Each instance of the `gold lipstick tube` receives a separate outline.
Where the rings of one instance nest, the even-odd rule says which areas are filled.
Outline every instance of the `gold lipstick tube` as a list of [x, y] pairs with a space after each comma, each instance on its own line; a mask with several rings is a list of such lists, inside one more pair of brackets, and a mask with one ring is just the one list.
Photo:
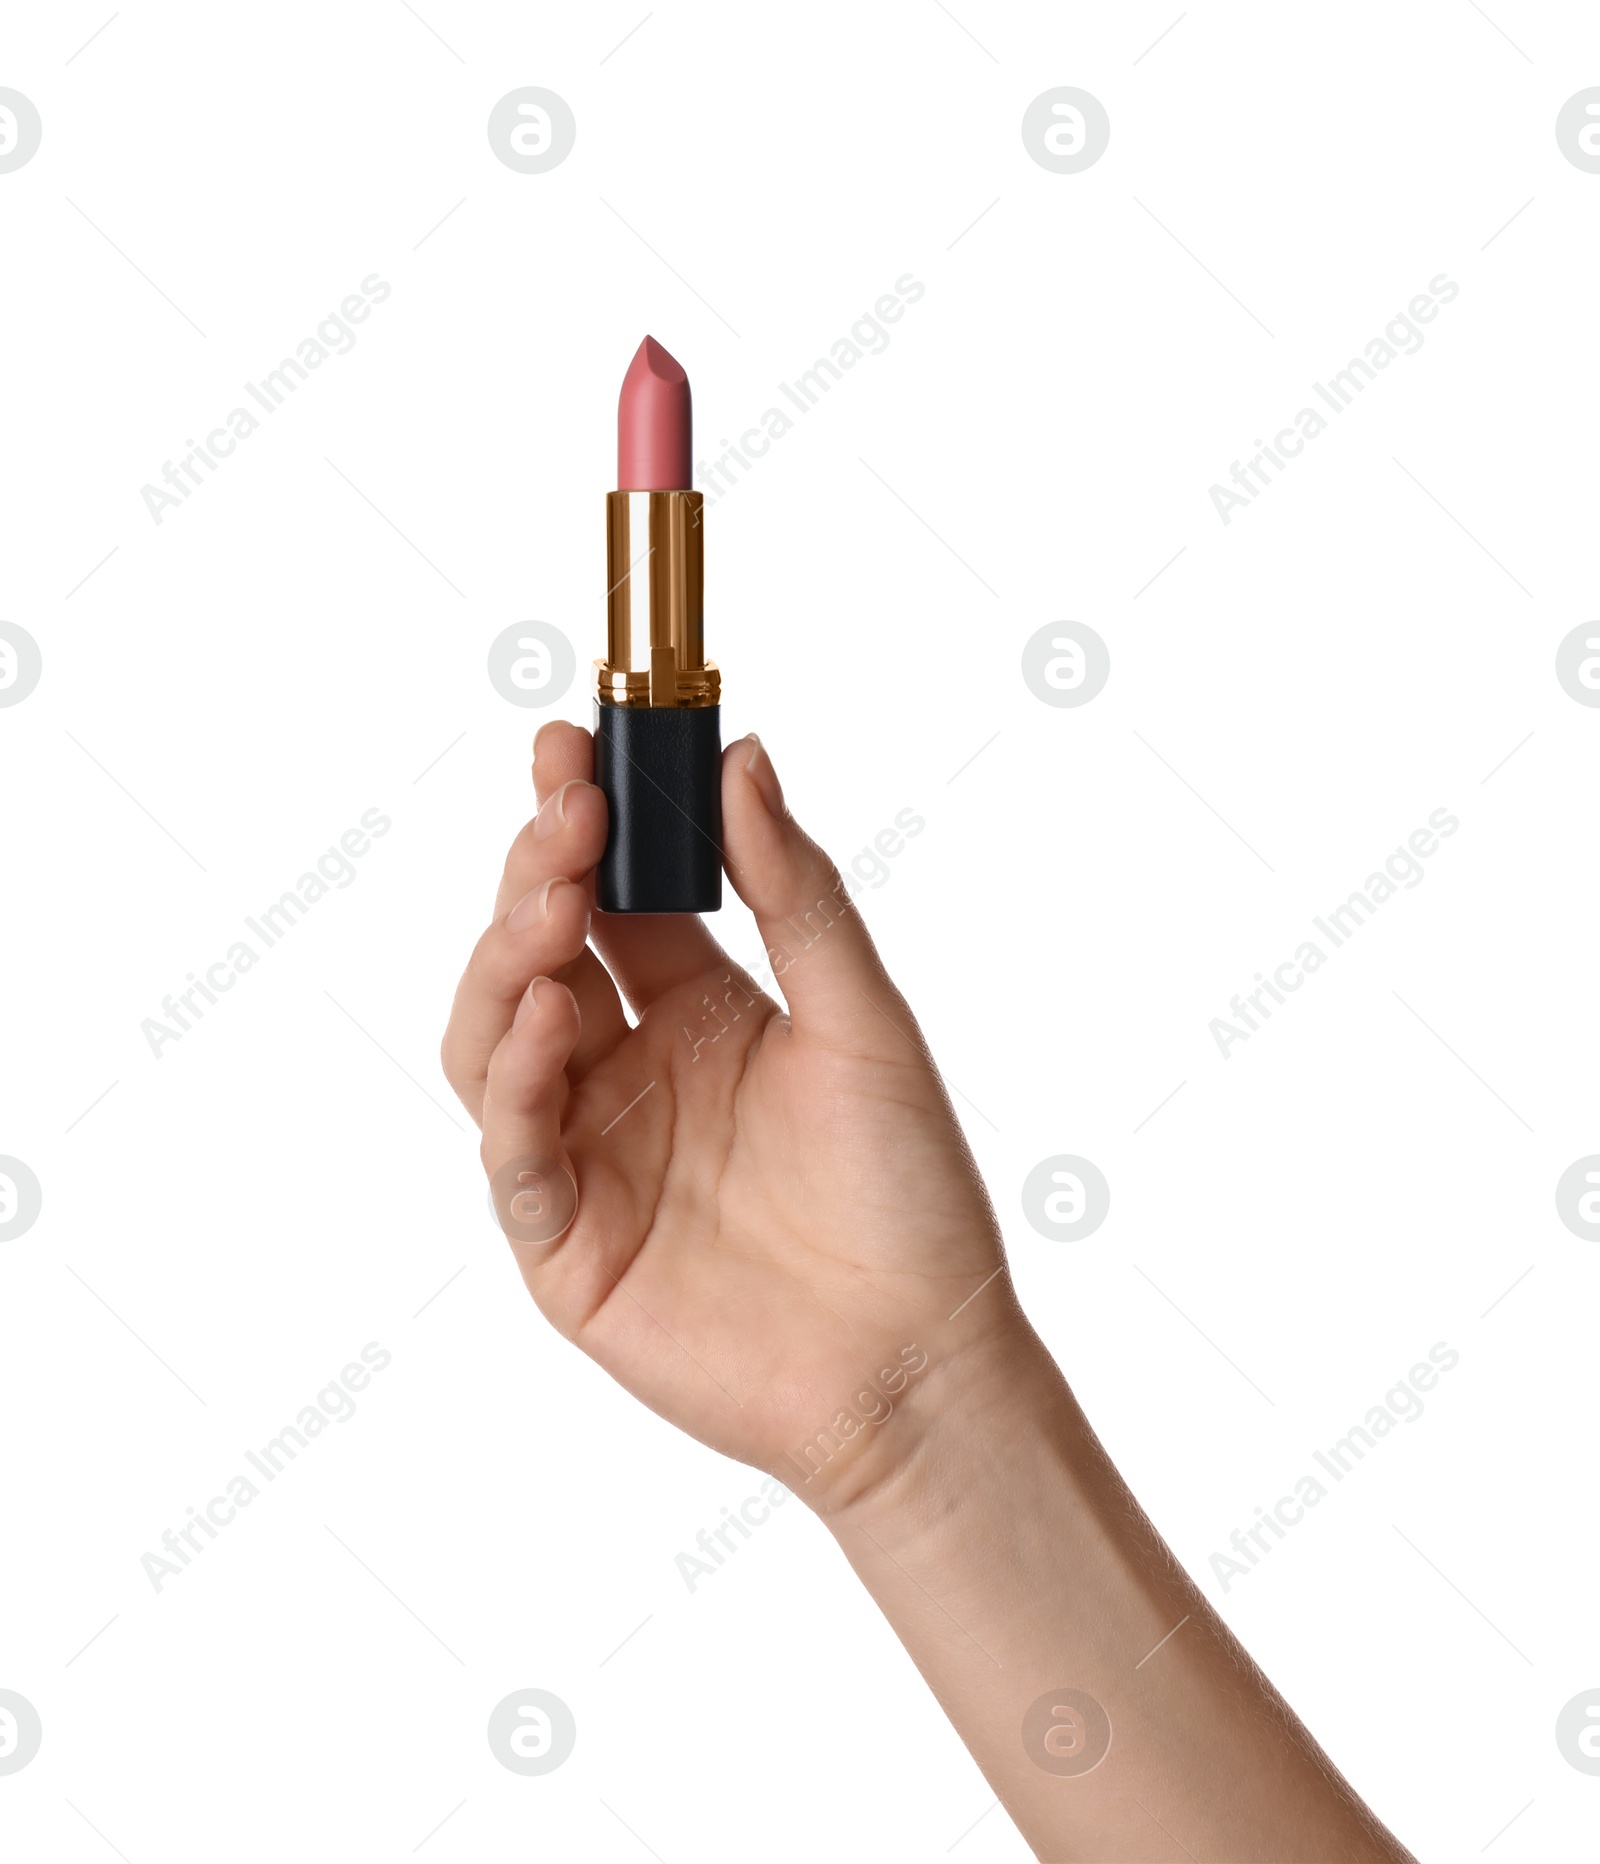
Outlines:
[[607, 494], [607, 655], [596, 663], [596, 782], [608, 798], [611, 830], [597, 876], [597, 902], [603, 912], [712, 912], [721, 904], [720, 733], [720, 673], [704, 653], [702, 496], [694, 491], [614, 492]]

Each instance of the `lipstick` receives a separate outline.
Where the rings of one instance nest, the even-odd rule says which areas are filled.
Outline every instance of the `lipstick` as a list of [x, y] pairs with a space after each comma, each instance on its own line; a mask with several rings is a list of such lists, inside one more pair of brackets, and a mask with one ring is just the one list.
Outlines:
[[691, 489], [692, 405], [687, 372], [659, 343], [646, 336], [624, 377], [618, 408], [618, 490], [607, 494], [607, 653], [597, 664], [595, 780], [607, 798], [611, 827], [597, 875], [597, 905], [610, 913], [697, 913], [717, 910], [721, 905], [720, 673], [704, 655], [702, 497]]
[[688, 378], [682, 366], [653, 338], [646, 335], [624, 378], [618, 408], [618, 485], [623, 491], [686, 491], [691, 479], [692, 436], [692, 404]]

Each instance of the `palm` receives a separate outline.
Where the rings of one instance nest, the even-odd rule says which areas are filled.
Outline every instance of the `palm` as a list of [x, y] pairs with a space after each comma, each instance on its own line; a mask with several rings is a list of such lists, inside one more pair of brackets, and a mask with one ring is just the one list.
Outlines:
[[940, 1321], [997, 1266], [991, 1223], [935, 1076], [907, 1039], [904, 1061], [860, 1058], [806, 1043], [765, 997], [694, 1052], [681, 1030], [704, 1031], [702, 1001], [721, 975], [709, 974], [655, 1005], [646, 1021], [573, 1089], [562, 1130], [581, 1192], [577, 1219], [546, 1260], [526, 1263], [529, 1286], [553, 1322], [640, 1399], [722, 1452], [768, 1466], [825, 1427], [860, 1388], [917, 1342], [908, 1315]]

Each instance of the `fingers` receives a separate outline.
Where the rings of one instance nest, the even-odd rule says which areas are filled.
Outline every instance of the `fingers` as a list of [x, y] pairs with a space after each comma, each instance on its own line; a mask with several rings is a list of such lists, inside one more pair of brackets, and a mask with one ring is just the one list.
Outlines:
[[[459, 984], [441, 1049], [441, 1061], [447, 1078], [474, 1118], [480, 1118], [490, 1056], [509, 1028], [531, 980], [569, 965], [584, 949], [589, 913], [587, 893], [570, 879], [554, 875], [529, 892], [481, 936]], [[590, 1012], [603, 1030], [604, 1004]]]
[[[587, 908], [592, 904], [591, 872], [605, 843], [607, 815], [604, 797], [595, 786], [578, 777], [556, 786], [511, 846], [497, 899], [497, 915], [515, 913], [519, 902], [534, 894], [554, 875], [576, 882]], [[542, 967], [574, 991], [583, 1021], [583, 1033], [572, 1063], [575, 1073], [582, 1073], [612, 1049], [628, 1030], [616, 988], [599, 959], [580, 942], [576, 951]], [[517, 981], [517, 992], [524, 988], [540, 966], [524, 966]], [[493, 1036], [497, 1041], [510, 1020], [508, 1009]]]
[[580, 1032], [579, 1008], [570, 990], [546, 976], [536, 977], [519, 1000], [512, 1024], [497, 1045], [489, 1063], [483, 1103], [482, 1159], [491, 1179], [505, 1165], [518, 1158], [537, 1157], [570, 1167], [561, 1142], [561, 1118], [566, 1095], [565, 1071]]
[[533, 776], [536, 793], [541, 802], [563, 783], [576, 779], [591, 783], [593, 776], [593, 743], [591, 733], [564, 720], [553, 720], [541, 728], [534, 740]]
[[[497, 1219], [511, 1244], [523, 1281], [546, 1316], [571, 1340], [615, 1288], [648, 1227], [634, 1182], [640, 1140], [656, 1154], [655, 1174], [663, 1173], [670, 1144], [671, 1113], [641, 1109], [629, 1146], [632, 1163], [624, 1168], [602, 1156], [586, 1156], [582, 1186], [575, 1160], [563, 1142], [562, 1126], [570, 1120], [568, 1084], [579, 1027], [577, 1004], [565, 986], [543, 976], [534, 980], [490, 1061], [485, 1095], [481, 1154]], [[582, 1234], [581, 1248], [566, 1250], [565, 1239]], [[575, 1229], [581, 1206], [588, 1223]]]
[[[726, 865], [735, 890], [755, 915], [797, 1031], [870, 1055], [902, 1059], [927, 1053], [909, 1011], [888, 978], [862, 920], [829, 858], [800, 828], [788, 811], [769, 755], [752, 735], [724, 751], [722, 795]], [[697, 917], [682, 915], [594, 915], [589, 935], [630, 1002], [640, 1011], [677, 985], [736, 969]], [[591, 835], [593, 739], [578, 727], [557, 720], [543, 729], [536, 740], [534, 778], [541, 799], [566, 795], [576, 836]]]
[[495, 917], [499, 918], [532, 889], [557, 874], [574, 881], [585, 881], [603, 852], [607, 831], [607, 814], [604, 796], [593, 784], [580, 778], [565, 779], [539, 791], [539, 812], [519, 832], [509, 850], [496, 900]]
[[572, 1061], [579, 1074], [612, 1049], [627, 1031], [617, 992], [597, 959], [585, 949], [589, 912], [588, 877], [606, 837], [605, 798], [591, 785], [576, 780], [557, 789], [512, 844], [498, 893], [495, 922], [481, 938], [459, 986], [441, 1051], [445, 1074], [473, 1116], [480, 1119], [488, 1059], [510, 1025], [519, 1000], [535, 974], [556, 974], [574, 992], [582, 1017], [582, 1035]]
[[[734, 969], [729, 958], [698, 917], [691, 915], [609, 915], [595, 912], [590, 929], [594, 945], [634, 1009], [641, 1013], [666, 991], [711, 972], [719, 976]], [[565, 785], [570, 796], [592, 791], [593, 749], [591, 734], [564, 721], [554, 721], [542, 729], [535, 740], [534, 781], [539, 797], [554, 796]]]
[[[553, 872], [580, 884], [592, 908], [592, 873], [606, 842], [607, 814], [604, 795], [587, 779], [593, 759], [568, 760], [568, 774], [542, 787], [539, 782], [539, 746], [552, 727], [546, 725], [535, 738], [534, 757], [535, 789], [540, 806], [535, 817], [519, 834], [509, 852], [496, 903], [497, 915], [508, 911]], [[575, 1074], [584, 1072], [618, 1043], [628, 1030], [616, 987], [600, 959], [586, 948], [552, 974], [574, 991], [585, 1026], [572, 1063]], [[560, 729], [588, 746], [588, 734], [560, 721]], [[532, 972], [521, 979], [525, 986]]]
[[722, 797], [727, 869], [737, 891], [757, 919], [775, 976], [788, 1003], [795, 1033], [870, 1055], [903, 1060], [926, 1054], [910, 1013], [886, 974], [869, 935], [832, 862], [795, 821], [784, 804], [781, 786], [766, 750], [752, 734], [724, 751]]

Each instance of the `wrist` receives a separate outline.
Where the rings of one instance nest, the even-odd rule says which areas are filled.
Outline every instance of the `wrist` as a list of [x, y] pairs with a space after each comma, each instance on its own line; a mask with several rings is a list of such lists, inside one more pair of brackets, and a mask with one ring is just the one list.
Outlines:
[[950, 1344], [931, 1337], [915, 1350], [924, 1362], [877, 1423], [855, 1433], [838, 1454], [818, 1454], [818, 1437], [790, 1455], [776, 1473], [838, 1535], [854, 1530], [916, 1535], [951, 1519], [960, 1504], [1004, 1468], [1021, 1481], [1023, 1465], [1044, 1457], [1062, 1462], [1082, 1420], [1065, 1381], [1038, 1337], [1019, 1313], [1001, 1326]]

